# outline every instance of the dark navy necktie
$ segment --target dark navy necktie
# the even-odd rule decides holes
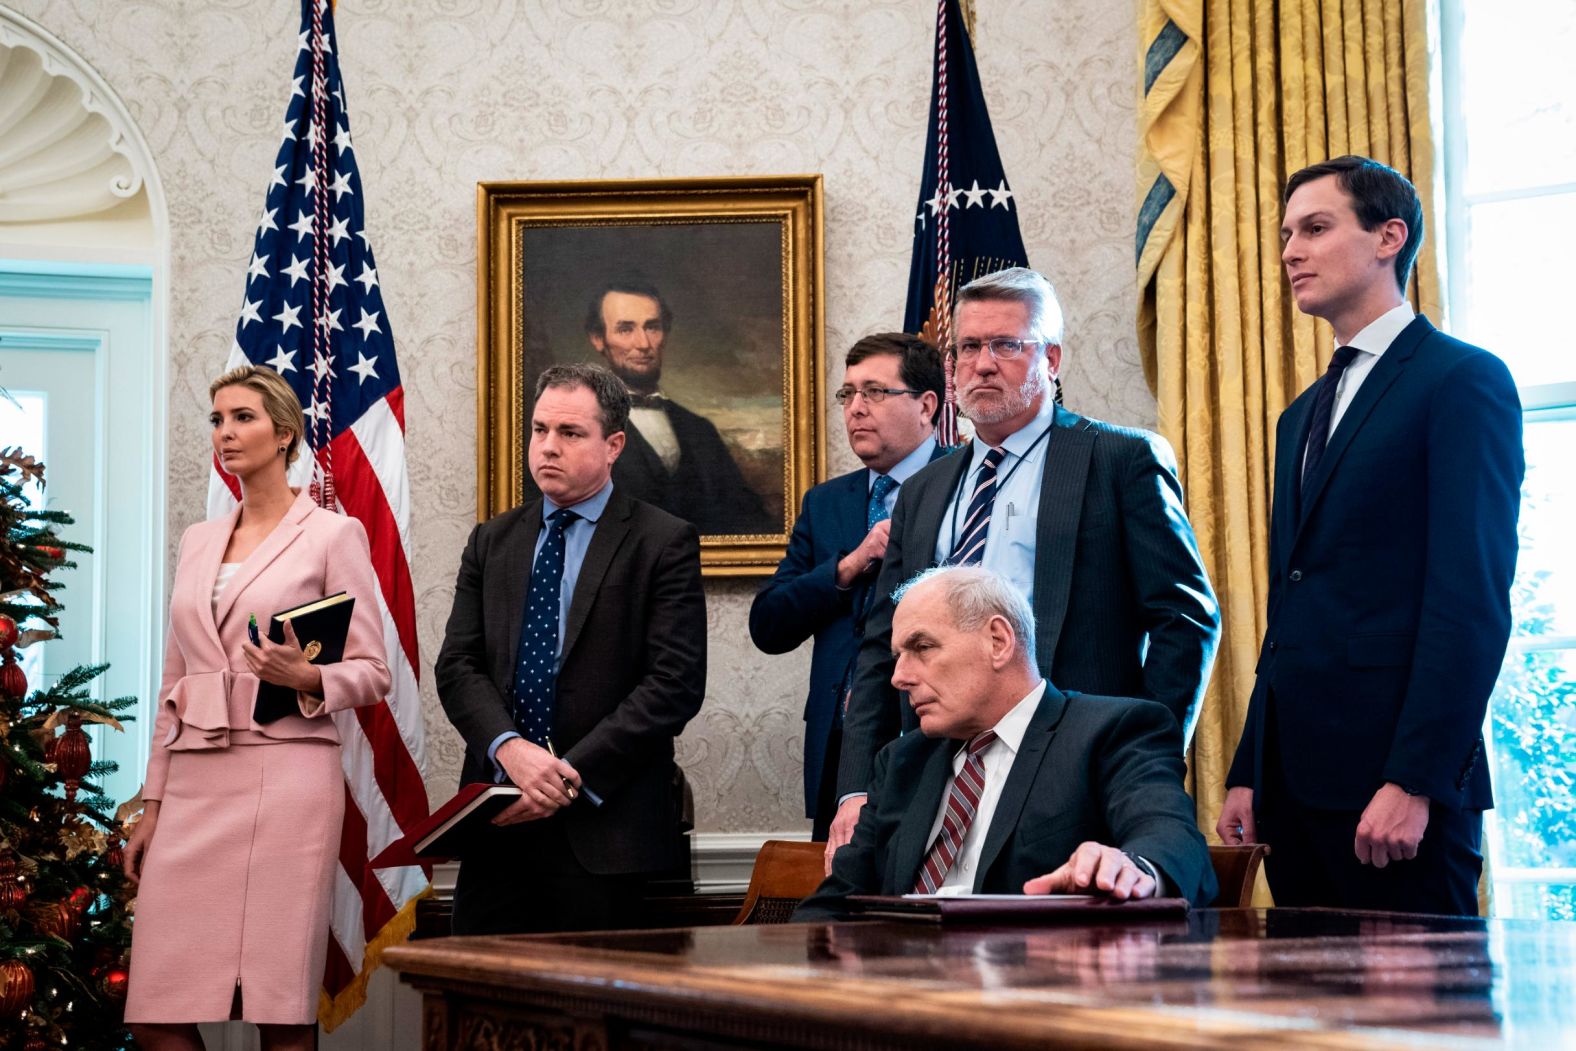
[[[1300,478],[1300,482],[1314,475],[1329,440],[1331,423],[1338,386],[1344,372],[1359,352],[1354,346],[1343,346],[1336,349],[1330,361],[1315,398],[1311,423],[1306,446],[1304,465]]]
[[[866,533],[880,522],[888,519],[890,515],[885,499],[900,484],[888,475],[882,474],[876,477],[870,492],[867,510]]]
[[[548,516],[545,538],[533,564],[519,639],[514,684],[514,704],[513,717],[517,730],[532,743],[546,748],[553,722],[556,679],[556,665],[560,626],[561,590],[565,557],[565,530],[581,516],[568,509],[559,509]]]
[[[977,473],[977,480],[967,508],[965,521],[961,529],[961,537],[945,562],[949,565],[962,565],[981,564],[997,485],[997,471],[1006,454],[1002,448],[991,448],[985,455]]]

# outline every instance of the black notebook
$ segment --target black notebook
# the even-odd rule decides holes
[[[280,645],[285,641],[284,623],[289,621],[308,661],[318,665],[336,663],[342,659],[355,600],[353,596],[342,592],[273,614],[270,620],[267,638]],[[259,724],[267,724],[287,715],[300,714],[297,691],[285,686],[262,681],[259,686],[252,719]]]

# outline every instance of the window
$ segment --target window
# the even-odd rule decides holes
[[[1444,207],[1451,330],[1462,338],[1500,354],[1516,377],[1524,409],[1526,464],[1510,646],[1490,707],[1486,732],[1497,807],[1486,824],[1496,915],[1576,919],[1576,338],[1564,311],[1576,274],[1576,87],[1569,58],[1576,46],[1576,7],[1567,0],[1441,0],[1441,42],[1446,194]]]
[[[17,389],[0,393],[0,435],[5,435],[0,447],[19,447],[47,465],[46,430],[47,392]],[[44,678],[47,646],[34,645],[16,650],[16,658],[26,678],[29,692],[46,685]],[[35,483],[28,483],[22,490],[30,508],[40,509],[45,506],[43,490]]]

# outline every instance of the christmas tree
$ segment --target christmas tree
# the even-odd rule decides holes
[[[56,1048],[118,1049],[132,1046],[122,1023],[130,936],[132,886],[121,872],[123,828],[95,778],[115,771],[114,763],[93,761],[84,723],[98,723],[119,730],[134,697],[95,703],[87,689],[107,666],[82,666],[31,692],[15,651],[57,637],[61,607],[51,572],[73,566],[67,553],[89,548],[60,538],[58,530],[73,521],[64,511],[31,509],[24,490],[31,484],[43,490],[44,466],[17,449],[0,450],[0,1047],[39,1051]]]

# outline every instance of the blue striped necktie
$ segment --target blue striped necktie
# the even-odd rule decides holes
[[[997,471],[1006,454],[1002,448],[991,448],[986,454],[977,472],[975,487],[968,503],[965,520],[961,530],[961,537],[946,561],[947,565],[975,565],[982,561],[997,484]]]
[[[565,530],[581,517],[572,510],[561,508],[548,516],[545,539],[533,565],[518,645],[514,683],[514,722],[520,734],[533,743],[545,747],[551,732],[555,707],[557,654],[560,628],[561,593],[565,556]]]

